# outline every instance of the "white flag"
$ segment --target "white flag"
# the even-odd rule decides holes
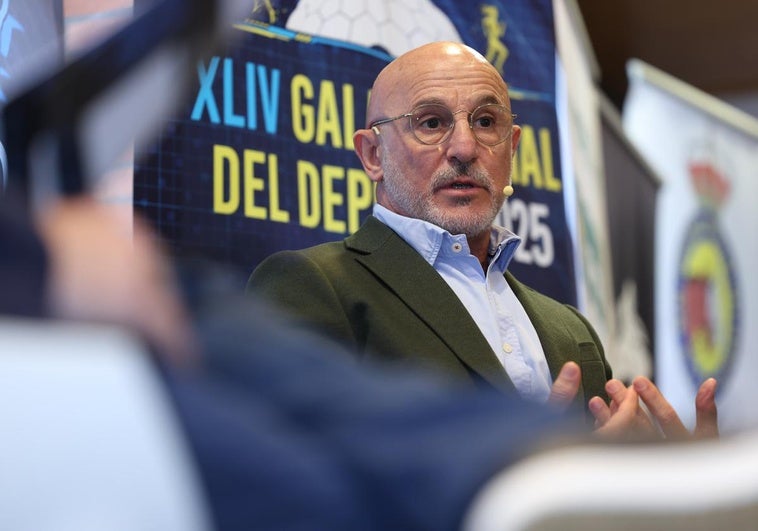
[[[758,330],[753,325],[758,318],[758,240],[755,233],[758,228],[758,178],[758,122],[717,99],[707,95],[639,61],[629,64],[630,85],[623,113],[624,127],[632,142],[662,179],[657,205],[655,260],[656,290],[656,379],[662,390],[686,421],[694,423],[694,395],[700,382],[713,375],[720,382],[717,394],[721,427],[725,431],[758,425],[758,409],[745,406],[755,402],[758,358],[752,347],[758,339]]]

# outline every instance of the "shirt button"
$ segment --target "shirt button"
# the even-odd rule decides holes
[[[463,247],[461,243],[457,242],[456,242],[452,244],[452,248],[453,252],[458,253],[462,251]]]
[[[504,352],[506,353],[510,353],[513,351],[513,347],[508,343],[506,342],[505,344],[504,342],[502,347]]]

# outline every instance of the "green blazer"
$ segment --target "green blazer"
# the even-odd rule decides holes
[[[301,324],[326,334],[365,358],[426,367],[451,377],[460,382],[489,386],[508,392],[515,392],[515,388],[495,354],[466,309],[442,277],[410,246],[390,228],[371,216],[356,233],[340,242],[332,242],[297,251],[282,251],[267,258],[252,272],[246,291],[279,304]],[[590,397],[598,395],[607,399],[603,384],[611,377],[611,370],[598,337],[590,324],[577,310],[534,291],[506,272],[506,279],[528,314],[539,336],[553,380],[565,362],[573,359],[582,369],[582,387],[576,399],[585,406]]]

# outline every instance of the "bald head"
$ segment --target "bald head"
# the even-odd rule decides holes
[[[500,103],[509,105],[507,87],[497,70],[475,49],[460,43],[443,41],[429,43],[409,51],[395,59],[380,72],[374,83],[367,112],[367,124],[391,114],[405,112],[415,105],[411,100],[414,96],[434,87],[435,83],[445,82],[447,85],[464,87],[475,79],[488,79],[502,96]]]

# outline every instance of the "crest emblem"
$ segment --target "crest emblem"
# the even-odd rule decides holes
[[[723,378],[730,369],[739,320],[739,312],[737,282],[729,250],[720,230],[718,212],[729,197],[730,183],[716,166],[707,161],[691,163],[688,168],[691,182],[698,197],[699,207],[686,233],[680,255],[678,270],[678,297],[677,306],[680,343],[683,349],[691,377],[697,386],[708,377]]]

